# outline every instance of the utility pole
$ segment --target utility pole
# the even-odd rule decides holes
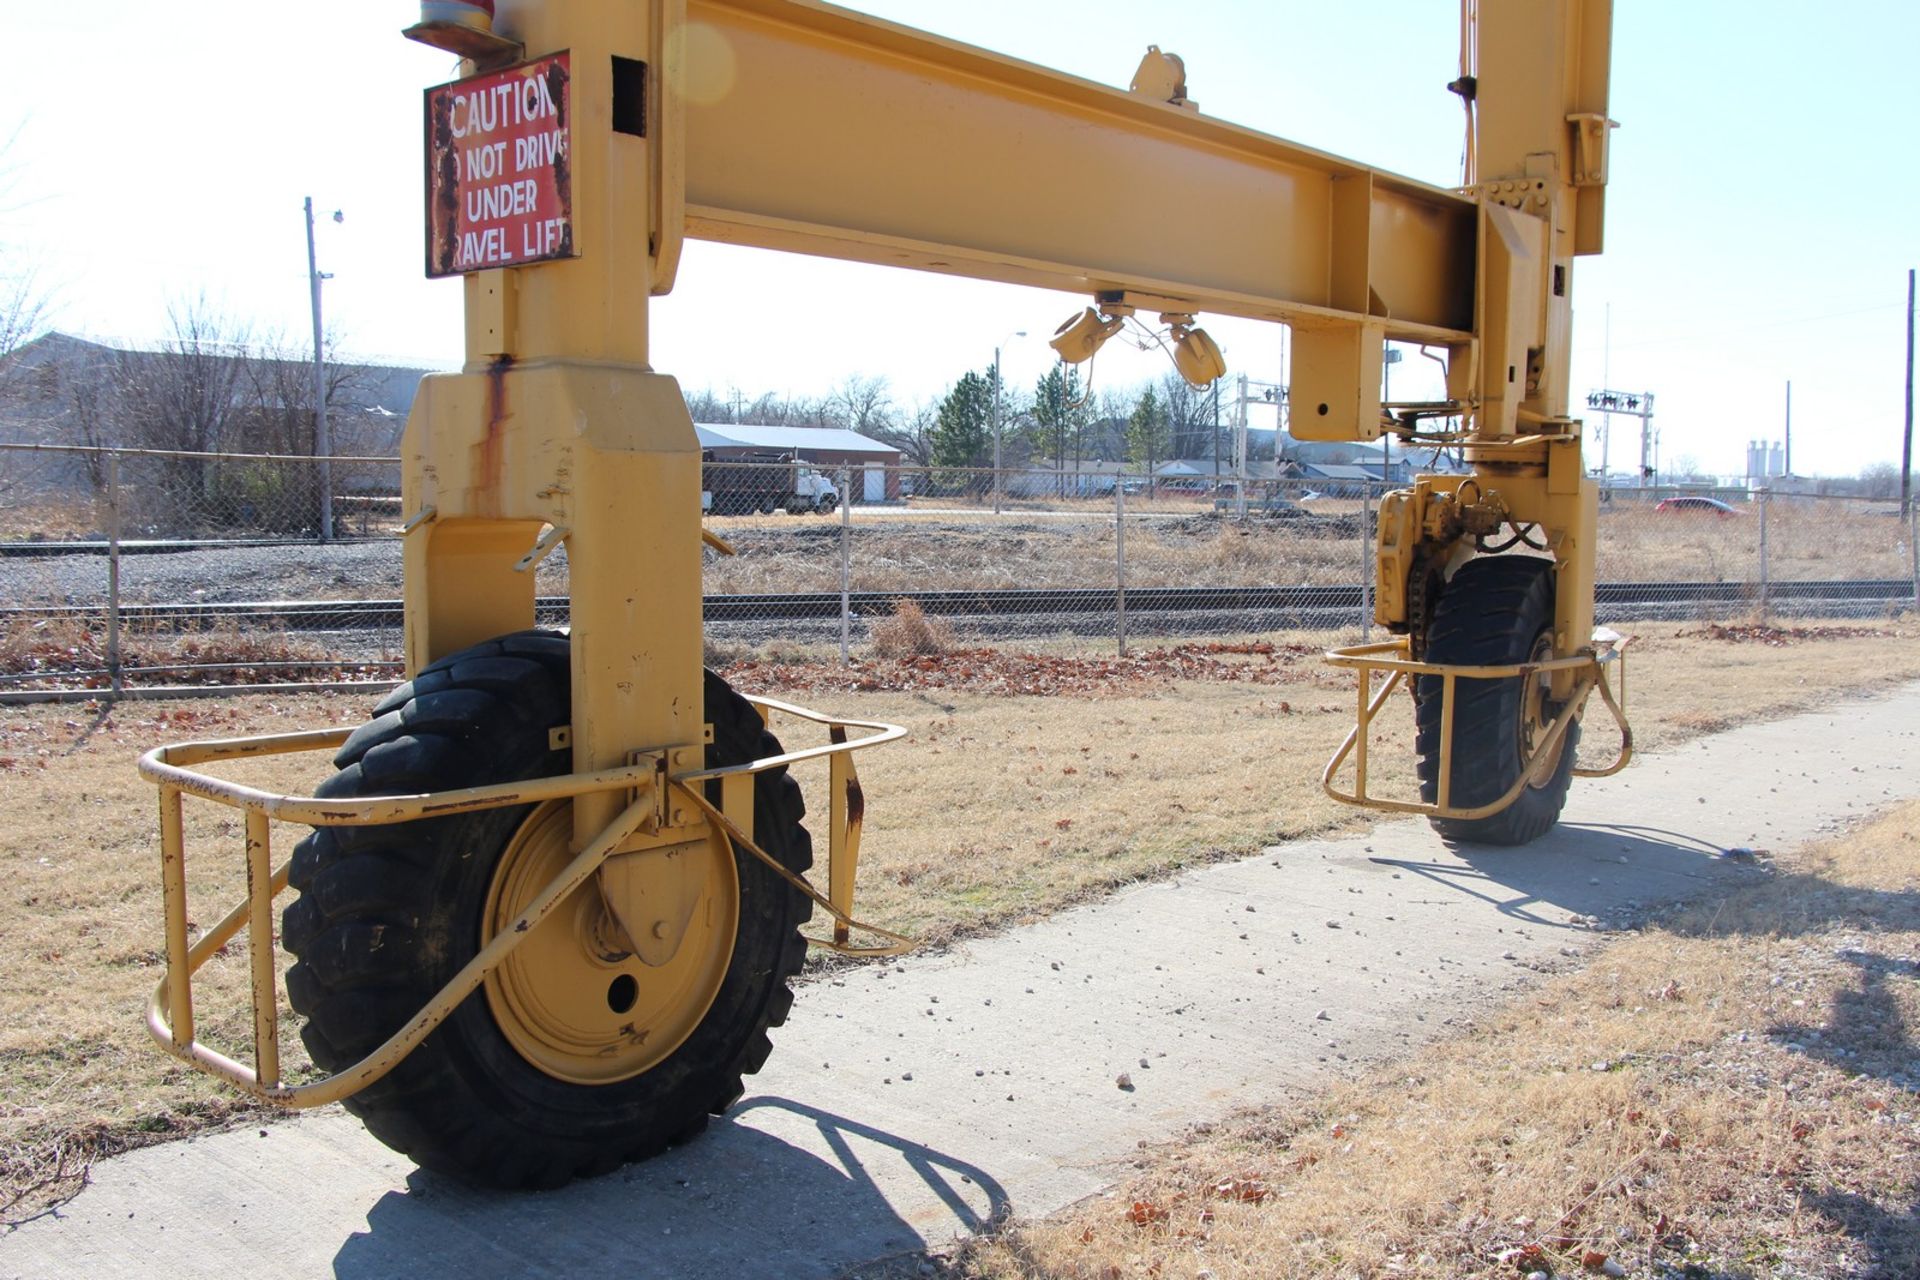
[[[1392,367],[1403,360],[1404,354],[1401,349],[1389,347],[1383,352],[1383,383],[1382,396],[1383,404],[1391,404],[1390,384]],[[1382,467],[1381,478],[1383,482],[1390,482],[1392,432],[1383,432],[1381,437],[1382,447]]]
[[[1221,429],[1219,406],[1220,379],[1216,379],[1211,389],[1212,443],[1213,467],[1216,484],[1216,491],[1222,473],[1221,462]]]
[[[1602,413],[1601,442],[1600,486],[1604,491],[1608,487],[1611,413]],[[1611,387],[1610,368],[1611,301],[1605,305],[1604,318],[1603,361],[1603,387]]]
[[[1791,458],[1791,379],[1786,381],[1785,396],[1784,449],[1783,469],[1785,478],[1791,479],[1793,473]]]
[[[314,452],[320,460],[318,464],[320,497],[320,538],[324,542],[333,540],[333,499],[330,462],[331,444],[327,410],[322,309],[322,281],[331,277],[317,269],[313,201],[309,195],[304,201],[309,268],[313,335]],[[342,214],[337,210],[333,216],[336,221],[342,221]]]
[[[1908,278],[1908,304],[1907,309],[1905,407],[1901,475],[1901,519],[1906,520],[1910,515],[1912,456],[1915,349],[1915,270],[1910,268]]]
[[[1235,518],[1245,520],[1248,479],[1248,451],[1249,377],[1244,372],[1238,376],[1234,428]]]
[[[993,469],[992,486],[994,515],[1001,514],[1002,489],[1001,354],[1001,348],[1013,338],[1026,336],[1026,331],[1013,331],[1005,336],[994,348],[992,397],[991,408],[993,435]]]

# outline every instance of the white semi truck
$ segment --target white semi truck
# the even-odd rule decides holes
[[[828,475],[802,462],[792,453],[769,453],[716,459],[710,449],[702,453],[702,509],[704,514],[770,514],[780,510],[791,514],[832,513],[844,499]]]

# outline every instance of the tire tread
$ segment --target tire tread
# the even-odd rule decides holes
[[[1440,595],[1426,641],[1427,661],[1461,665],[1504,665],[1527,660],[1541,628],[1552,624],[1555,580],[1551,562],[1528,556],[1500,555],[1474,559],[1459,568]],[[1451,802],[1463,808],[1497,800],[1517,779],[1521,763],[1515,734],[1521,678],[1456,680]],[[1559,765],[1546,787],[1526,788],[1508,809],[1480,819],[1431,818],[1431,826],[1449,841],[1513,846],[1532,842],[1556,825],[1565,801],[1580,729],[1578,721],[1569,726]],[[1424,675],[1415,681],[1417,763],[1422,801],[1433,804],[1439,796],[1442,678]]]
[[[494,1187],[554,1186],[656,1153],[694,1135],[742,1094],[742,1077],[762,1067],[772,1048],[766,1031],[784,1022],[793,1003],[790,981],[805,959],[800,931],[812,904],[743,851],[736,851],[743,899],[734,965],[710,1014],[714,1054],[686,1063],[687,1046],[643,1076],[596,1089],[538,1077],[537,1090],[575,1090],[592,1119],[567,1132],[565,1109],[540,1113],[473,1064],[489,1062],[485,1052],[463,1048],[477,1018],[498,1038],[483,998],[477,991],[393,1072],[348,1099],[345,1105],[382,1141],[430,1168]],[[425,1003],[427,974],[449,974],[466,956],[452,955],[438,887],[468,850],[453,839],[461,817],[390,826],[316,829],[293,852],[290,883],[298,895],[282,915],[283,941],[295,958],[286,985],[309,1055],[323,1071],[343,1070],[375,1048]],[[340,769],[317,789],[326,798],[421,792],[564,772],[570,753],[550,750],[546,730],[569,719],[570,655],[564,633],[533,631],[498,638],[436,662],[388,695],[335,756]],[[781,768],[755,775],[756,830],[764,847],[797,873],[812,865],[803,798],[796,782]],[[716,728],[709,766],[780,753],[753,706],[709,671],[705,674],[706,715]],[[596,1103],[656,1095],[661,1105],[607,1120]],[[742,947],[767,958],[743,966]],[[516,1056],[510,1070],[536,1072]]]

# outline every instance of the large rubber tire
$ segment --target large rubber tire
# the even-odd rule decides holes
[[[741,1077],[762,1067],[771,1049],[767,1029],[783,1023],[793,1001],[788,982],[805,958],[799,927],[811,913],[811,902],[751,855],[735,847],[739,924],[712,1002],[679,1047],[640,1074],[605,1084],[575,1083],[541,1070],[502,1032],[485,991],[476,991],[395,1070],[344,1103],[380,1140],[426,1167],[472,1183],[504,1188],[553,1185],[604,1172],[693,1136],[742,1094]],[[358,1061],[410,1018],[479,948],[494,869],[534,807],[518,807],[381,827],[317,829],[294,850],[290,880],[299,897],[283,913],[283,941],[297,960],[286,976],[290,1003],[306,1019],[301,1035],[316,1066],[333,1072]],[[502,637],[435,662],[385,698],[336,755],[337,773],[318,789],[327,797],[423,792],[558,774],[570,768],[570,751],[550,749],[549,730],[570,720],[568,640],[563,633],[536,631]],[[764,849],[798,873],[812,864],[800,789],[783,768],[755,775],[755,837]],[[781,750],[753,707],[710,671],[705,676],[706,715],[715,728],[708,766],[737,763]]]
[[[1488,556],[1462,564],[1442,590],[1428,632],[1424,659],[1441,664],[1502,665],[1525,662],[1550,650],[1556,588],[1552,564],[1546,560],[1520,556]],[[1525,758],[1529,701],[1525,677],[1456,680],[1450,802],[1466,809],[1495,801],[1519,779]],[[1569,788],[1580,730],[1578,720],[1569,725],[1554,767],[1541,780],[1524,788],[1509,809],[1474,820],[1432,818],[1431,825],[1449,841],[1512,846],[1532,842],[1556,825]],[[1416,679],[1417,764],[1422,799],[1430,804],[1438,800],[1443,680],[1435,675]],[[1560,708],[1550,702],[1544,706],[1548,721]]]

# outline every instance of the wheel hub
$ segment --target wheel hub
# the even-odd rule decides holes
[[[1523,764],[1532,760],[1549,733],[1562,705],[1551,698],[1552,675],[1547,672],[1538,672],[1525,679],[1518,729],[1518,744]],[[1550,751],[1537,761],[1528,776],[1528,785],[1535,790],[1548,786],[1556,774],[1561,755],[1567,747],[1564,733]],[[1536,638],[1528,662],[1547,662],[1554,657],[1551,632],[1543,632]]]
[[[591,879],[574,892],[485,980],[486,999],[501,1033],[527,1061],[561,1081],[599,1085],[633,1077],[654,1067],[682,1044],[704,1018],[725,978],[737,930],[739,895],[733,856],[723,837],[709,839],[710,853],[700,860],[700,894],[680,946],[665,964],[650,967],[627,949],[624,934]],[[494,872],[482,921],[482,946],[511,923],[573,857],[571,806],[563,799],[536,806],[508,843]]]

